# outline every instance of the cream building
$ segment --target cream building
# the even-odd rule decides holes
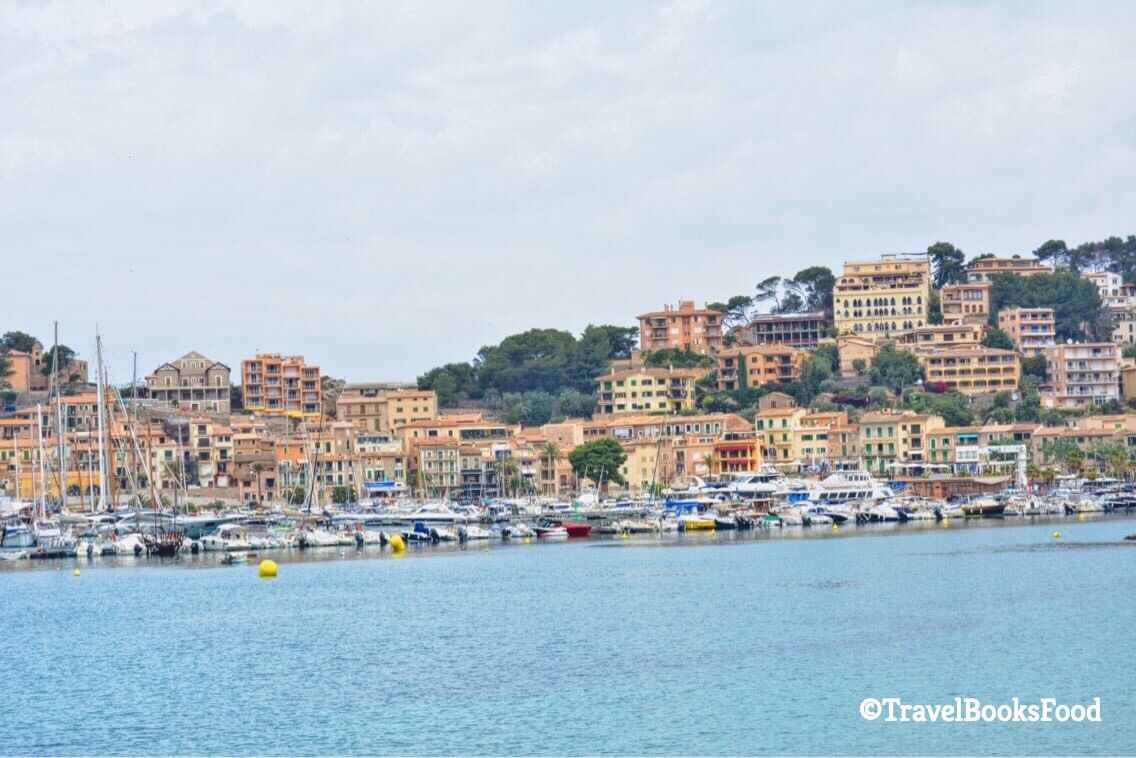
[[[659,414],[676,413],[695,408],[695,382],[706,372],[699,369],[651,368],[640,367],[613,371],[596,378],[597,387],[595,411],[596,415],[641,414]]]
[[[846,263],[842,274],[834,287],[834,304],[835,324],[838,334],[855,334],[875,339],[888,337],[926,325],[930,293],[930,262],[925,256],[913,257],[891,255],[876,261]]]
[[[973,346],[917,351],[917,357],[924,370],[926,387],[942,383],[949,390],[954,390],[969,396],[1005,391],[1012,391],[1017,388],[1020,378],[1020,367],[1019,356],[1014,351]]]
[[[1042,405],[1052,408],[1083,408],[1120,400],[1120,346],[1114,343],[1060,343],[1043,349],[1047,363],[1048,379],[1041,392]]]
[[[998,327],[1008,335],[1023,355],[1034,356],[1043,354],[1045,348],[1055,345],[1055,323],[1054,310],[1050,308],[1014,308],[1001,310],[998,314]]]

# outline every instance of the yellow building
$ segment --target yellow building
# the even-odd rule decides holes
[[[844,334],[836,338],[840,365],[840,375],[844,378],[850,378],[866,373],[880,349],[880,345],[873,340],[851,334]],[[862,367],[860,371],[856,370],[858,366]]]
[[[888,337],[926,325],[930,295],[930,262],[925,256],[911,257],[891,255],[877,261],[845,263],[843,274],[834,287],[834,304],[835,324],[838,334],[855,334],[873,338]]]
[[[797,380],[808,356],[808,351],[781,344],[771,344],[758,346],[734,348],[720,351],[717,356],[718,390],[734,390],[746,387],[757,387],[772,383],[789,383]]]
[[[926,386],[940,385],[969,396],[1016,390],[1020,379],[1020,362],[1018,354],[1014,351],[977,346],[917,351],[917,357],[924,370]]]
[[[918,467],[928,461],[928,434],[945,427],[944,419],[938,415],[918,414],[910,411],[894,412],[883,411],[864,414],[860,420],[860,440],[862,456],[868,469],[882,473],[901,472],[903,468]]]
[[[969,322],[982,324],[987,320],[990,309],[990,299],[991,283],[986,281],[945,285],[940,291],[940,309],[945,323]]]
[[[900,345],[921,348],[932,348],[977,345],[983,340],[983,328],[980,324],[966,323],[929,325],[904,332],[898,336],[897,341]]]
[[[394,428],[411,422],[435,419],[438,415],[436,394],[434,390],[422,390],[406,388],[382,388],[369,385],[348,385],[336,399],[336,415],[339,420],[350,422],[357,428],[364,431],[390,432]]]
[[[813,465],[840,457],[835,449],[830,449],[829,438],[831,429],[848,425],[848,418],[846,412],[811,412],[803,408],[763,410],[758,413],[755,423],[762,458],[767,462],[785,466],[802,466]]]
[[[705,372],[699,369],[652,368],[636,367],[622,370],[613,370],[609,373],[596,378],[597,387],[595,411],[596,415],[675,413],[695,408],[695,383]]]

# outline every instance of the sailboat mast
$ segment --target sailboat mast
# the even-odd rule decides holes
[[[59,354],[58,321],[54,321],[54,342],[52,366],[52,385],[55,391],[56,409],[56,429],[58,452],[58,465],[60,484],[60,500],[62,504],[66,505],[67,477],[68,466],[66,462],[64,438],[63,433],[64,427],[61,400],[61,387],[59,381]]]
[[[13,434],[13,448],[15,459],[16,496],[17,503],[21,502],[21,479],[20,462],[18,442],[18,434]]]
[[[96,512],[106,510],[107,506],[106,495],[107,471],[105,413],[105,380],[102,356],[101,336],[96,334],[97,392],[97,415],[99,484],[99,494],[97,503],[95,507]]]
[[[46,478],[46,470],[45,451],[43,441],[43,426],[42,407],[38,402],[36,407],[37,413],[38,439],[40,491],[42,514],[46,516],[46,503],[47,499]]]

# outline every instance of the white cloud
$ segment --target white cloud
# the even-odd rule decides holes
[[[1129,94],[1136,69],[1127,36],[1136,12],[1125,2],[1082,8],[959,4],[845,6],[702,2],[666,4],[283,3],[48,3],[0,8],[0,84],[6,111],[0,126],[0,221],[5,229],[5,270],[16,281],[53,281],[60,296],[45,306],[43,286],[9,294],[11,327],[45,332],[54,317],[82,350],[97,319],[120,354],[136,347],[147,366],[194,348],[234,364],[255,348],[309,353],[331,373],[357,379],[412,376],[438,362],[469,358],[480,346],[531,324],[580,330],[587,322],[629,322],[636,313],[680,297],[721,299],[773,273],[951,240],[969,252],[1025,252],[1053,235],[1076,241],[1131,230],[1134,106]]]

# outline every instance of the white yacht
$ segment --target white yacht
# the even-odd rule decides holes
[[[818,483],[812,484],[809,488],[809,500],[822,503],[845,503],[855,501],[865,501],[870,504],[888,499],[893,495],[890,489],[879,482],[866,471],[857,470],[835,472]]]
[[[202,537],[201,541],[202,549],[210,552],[247,551],[253,549],[246,530],[242,525],[227,523],[217,527],[215,531]]]

